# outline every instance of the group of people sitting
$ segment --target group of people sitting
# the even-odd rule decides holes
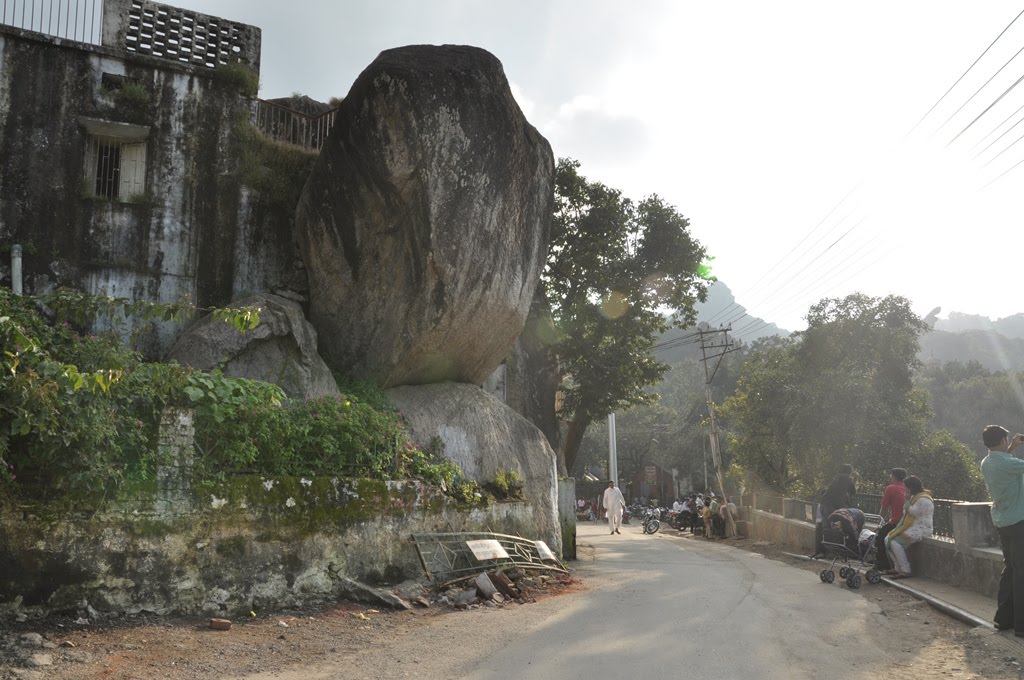
[[[811,557],[825,556],[826,529],[841,532],[845,547],[863,557],[871,546],[866,541],[875,541],[875,569],[894,578],[905,578],[911,576],[911,567],[907,552],[908,547],[933,533],[934,504],[931,492],[925,489],[922,481],[917,476],[909,476],[904,468],[893,468],[890,472],[890,480],[883,493],[880,511],[883,523],[874,534],[864,528],[865,520],[863,511],[850,506],[856,492],[852,466],[844,465],[819,499],[816,554]]]
[[[675,500],[672,507],[672,512],[675,519],[672,524],[681,531],[689,530],[691,534],[701,533],[705,538],[725,538],[726,514],[731,512],[733,517],[737,517],[737,508],[731,500],[709,492],[703,493],[691,493],[687,497]]]

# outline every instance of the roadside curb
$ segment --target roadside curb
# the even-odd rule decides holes
[[[880,581],[891,587],[897,589],[927,603],[942,612],[971,626],[985,628],[994,631],[995,629],[993,624],[959,607],[925,592],[883,576]],[[813,560],[808,556],[784,552],[782,554],[788,557],[809,562]]]

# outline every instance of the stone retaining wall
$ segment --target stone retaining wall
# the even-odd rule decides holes
[[[189,509],[170,512],[161,491],[141,492],[111,511],[67,513],[42,506],[6,507],[0,511],[0,615],[23,614],[30,616],[87,611],[115,614],[142,612],[228,615],[332,600],[344,595],[347,577],[373,584],[391,584],[423,574],[410,534],[421,532],[490,531],[529,536],[535,510],[528,503],[497,503],[485,508],[462,508],[435,488],[413,481],[248,478],[195,492]]]

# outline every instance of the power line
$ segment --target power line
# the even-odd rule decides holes
[[[789,251],[784,255],[774,264],[756,281],[750,287],[750,291],[755,288],[770,274],[778,267],[824,224],[835,211],[859,188],[859,184],[851,189],[809,232]],[[734,308],[739,307],[739,303],[734,301],[730,306],[716,314],[707,321],[711,322],[723,314]],[[770,283],[775,280],[778,275],[768,282]]]
[[[1006,170],[995,178],[980,188],[983,190],[987,188],[1019,166],[1024,163],[1024,159],[1023,159]]]
[[[974,156],[972,160],[976,160],[980,156],[992,146],[1001,139],[1018,125],[1022,122],[1024,122],[1024,117],[1019,120],[997,137],[983,149]],[[1024,104],[1018,111],[1024,110]],[[998,129],[998,125],[997,127],[996,129]],[[997,155],[996,157],[998,157],[998,153]]]
[[[809,269],[800,269],[780,285],[776,290],[767,293],[762,297],[765,301],[771,296],[777,294],[783,290],[791,283],[801,277],[808,276],[811,271],[816,267],[826,266],[830,263],[823,258],[839,243],[843,240],[867,219],[863,218],[836,239],[823,250],[816,255],[814,264]],[[738,319],[729,321],[734,324]]]
[[[766,313],[778,311],[788,311],[793,305],[786,306],[793,300],[819,284],[826,284],[877,250],[878,249],[869,247],[880,237],[876,235],[873,239],[863,244],[856,250],[848,256],[844,267],[834,267],[789,297],[766,310]],[[738,328],[734,332],[738,334],[749,332],[750,328],[756,325],[759,320],[754,320],[746,325]],[[861,273],[866,267],[853,272],[851,276]],[[865,248],[869,248],[865,253],[860,254]]]
[[[988,133],[977,141],[969,150],[973,150],[1003,125],[1014,116],[1024,110],[1024,105],[1018,108],[1018,109],[1008,116]]]
[[[964,72],[928,110],[906,135],[910,135],[935,109],[963,79],[974,67],[1017,20],[1024,14],[1023,9],[997,36]]]
[[[940,131],[947,124],[958,114],[994,79],[1024,50],[1024,46],[1007,61],[973,94],[952,114],[940,125],[936,132]]]
[[[933,104],[909,131],[908,135],[921,125],[963,80],[1024,13],[1023,9],[1007,25],[947,90]],[[750,288],[754,289],[788,260],[835,212],[856,191],[855,186],[832,210],[789,251],[761,276]],[[968,105],[1023,51],[1024,46],[1008,60],[945,121],[938,127],[939,131]],[[802,276],[807,276],[811,269],[804,269],[791,276],[780,284],[763,290],[757,300],[764,301],[788,288]],[[826,282],[848,270],[853,263],[848,262],[845,267],[832,267],[811,283],[779,304],[784,304],[825,280]],[[1023,75],[946,144],[947,148],[975,124],[1004,98],[1023,80]],[[830,229],[794,260],[794,264],[810,254],[813,248],[851,216],[851,212]],[[821,258],[843,240],[867,218],[863,218],[816,256],[816,262],[821,262]],[[712,321],[729,315],[741,306],[737,300],[711,317]],[[752,319],[746,326],[735,331],[738,335],[746,328],[757,326],[761,321]],[[769,287],[782,276],[784,270],[776,273],[767,283]],[[991,135],[1016,114],[1012,114],[992,131],[986,134],[983,140]],[[728,322],[735,323],[750,315],[746,313],[734,317]],[[1005,132],[980,153],[983,153],[1006,134]],[[870,255],[869,251],[853,262],[858,262]],[[1010,168],[996,179],[1014,169]],[[778,309],[778,304],[770,309]]]
[[[997,104],[1020,83],[1024,80],[1024,76],[1021,76],[994,101],[987,107],[955,136],[946,144],[947,148],[969,129],[982,117]]]

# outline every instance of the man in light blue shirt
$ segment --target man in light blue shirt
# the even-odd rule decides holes
[[[999,425],[990,425],[983,430],[983,441],[989,452],[980,467],[988,490],[993,502],[991,512],[993,522],[999,532],[1004,562],[997,595],[997,609],[994,619],[994,624],[998,631],[1012,628],[1017,637],[1024,637],[1024,461],[1009,454],[1022,442],[1023,435],[1017,434],[1010,438],[1009,431]]]

